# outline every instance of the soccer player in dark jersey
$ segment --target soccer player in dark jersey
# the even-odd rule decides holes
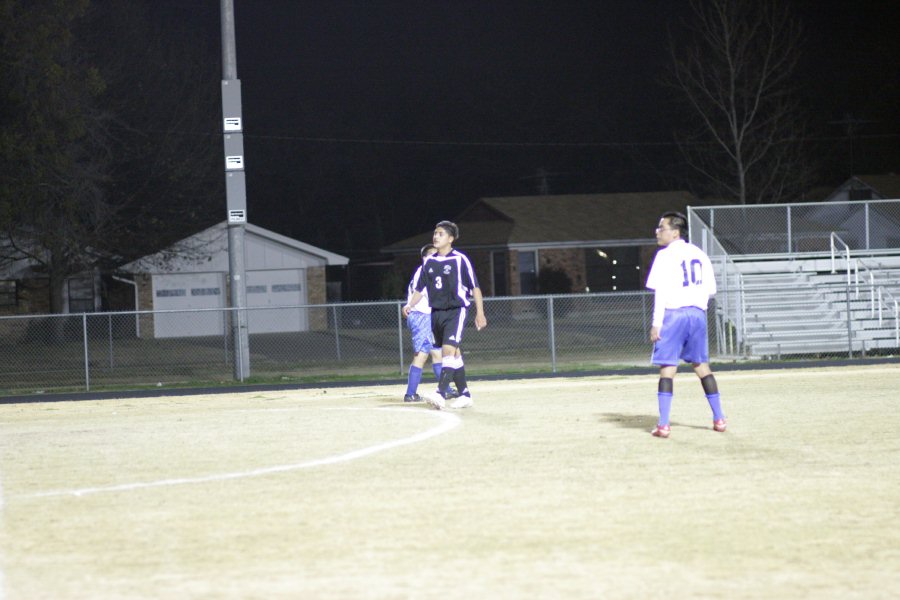
[[[427,289],[429,303],[431,307],[432,330],[436,345],[442,348],[442,367],[438,391],[425,397],[436,408],[441,409],[445,407],[451,381],[456,384],[459,395],[451,404],[451,408],[464,408],[472,406],[473,401],[467,385],[460,346],[466,317],[472,301],[476,308],[475,327],[480,330],[487,326],[483,305],[483,297],[473,268],[467,256],[451,247],[460,234],[457,225],[449,221],[441,221],[436,225],[432,240],[437,252],[425,261],[415,291],[402,311],[406,316],[421,298],[423,290]]]

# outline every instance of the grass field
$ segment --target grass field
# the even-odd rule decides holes
[[[725,435],[713,432],[708,408],[695,377],[682,372],[676,380],[671,439],[649,437],[656,415],[654,376],[558,378],[473,382],[476,407],[455,413],[402,404],[402,386],[356,387],[140,399],[0,405],[0,483],[2,487],[0,599],[83,598],[627,598],[895,598],[900,587],[900,466],[899,367],[877,366],[718,373],[718,380],[731,428]]]

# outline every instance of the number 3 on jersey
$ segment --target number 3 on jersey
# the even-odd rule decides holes
[[[442,280],[441,276],[436,276],[434,284],[436,289],[442,289],[443,283],[442,285]]]
[[[698,285],[702,284],[702,265],[701,261],[697,259],[692,259],[689,265],[684,261],[681,262],[681,266],[683,273],[683,287],[686,287],[690,285]]]

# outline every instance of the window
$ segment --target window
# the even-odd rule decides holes
[[[298,292],[302,289],[299,283],[295,284],[272,284],[272,292]]]
[[[191,288],[191,296],[201,296],[220,295],[220,288],[216,287],[211,288]]]
[[[163,289],[156,291],[156,297],[181,297],[186,296],[186,289]]]
[[[17,285],[15,280],[0,280],[0,306],[17,306]]]
[[[492,280],[493,285],[492,290],[493,295],[498,296],[504,296],[508,295],[507,273],[507,264],[508,256],[505,251],[491,252]]]
[[[585,262],[587,291],[594,292],[629,291],[642,289],[643,284],[640,266],[640,251],[638,247],[613,247],[609,248],[590,248],[585,250]]]
[[[520,294],[524,295],[528,295],[537,293],[537,251],[520,251],[518,254],[518,267],[520,286]]]
[[[68,305],[70,313],[80,313],[93,312],[95,309],[94,286],[94,281],[92,273],[84,276],[71,278],[67,280],[68,294]]]

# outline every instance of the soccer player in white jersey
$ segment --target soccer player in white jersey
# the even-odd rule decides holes
[[[411,334],[414,356],[409,369],[407,387],[404,398],[404,402],[418,402],[423,400],[416,392],[422,378],[423,368],[430,355],[432,362],[432,367],[435,377],[439,382],[442,365],[442,357],[440,349],[434,346],[434,339],[431,328],[431,310],[426,293],[417,304],[412,304],[407,317],[407,324]],[[407,300],[411,299],[415,291],[415,287],[421,277],[422,267],[426,259],[437,252],[433,244],[427,244],[420,249],[421,263],[413,275],[407,290]]]
[[[456,224],[449,221],[441,221],[435,227],[432,240],[437,252],[426,260],[414,293],[403,310],[403,314],[408,315],[412,307],[421,299],[426,288],[431,309],[431,321],[435,344],[442,348],[442,369],[437,392],[426,395],[426,400],[436,408],[443,409],[449,396],[450,383],[455,382],[459,396],[451,404],[451,408],[466,408],[472,406],[473,401],[467,385],[460,346],[466,317],[470,304],[474,301],[476,309],[475,324],[478,331],[487,326],[483,305],[483,297],[473,267],[467,256],[451,247],[453,243],[459,236],[459,230]]]
[[[712,265],[707,255],[698,247],[682,239],[687,231],[687,219],[682,213],[668,211],[660,218],[656,232],[657,243],[662,248],[656,253],[645,287],[655,291],[650,341],[654,343],[652,363],[660,367],[658,390],[659,420],[651,435],[667,439],[670,434],[670,414],[673,397],[673,383],[680,359],[690,363],[699,378],[713,414],[713,430],[724,433],[728,424],[722,410],[716,381],[709,366],[707,323],[707,309],[709,298],[717,293]]]

